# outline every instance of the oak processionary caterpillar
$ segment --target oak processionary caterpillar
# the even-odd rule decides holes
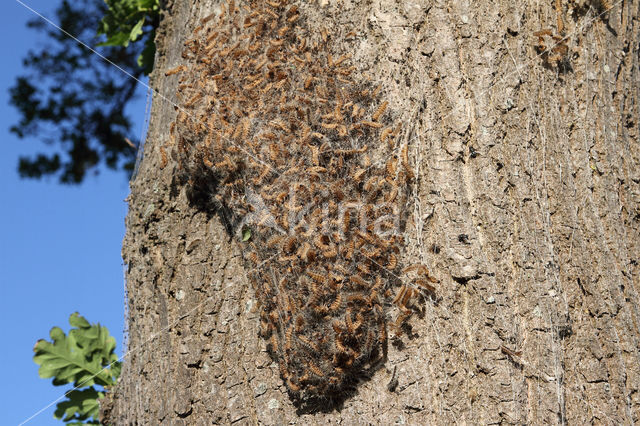
[[[385,305],[390,288],[398,284],[399,257],[403,242],[400,230],[406,184],[412,176],[405,147],[399,147],[400,126],[393,122],[388,102],[380,99],[381,89],[356,76],[356,67],[350,63],[349,55],[334,52],[340,47],[324,29],[314,38],[297,6],[284,1],[249,1],[239,7],[232,1],[218,13],[204,18],[182,55],[186,63],[165,73],[179,75],[180,112],[173,126],[171,151],[178,164],[178,173],[193,204],[200,208],[221,210],[233,228],[246,217],[260,218],[243,224],[252,230],[245,247],[245,268],[260,305],[261,336],[267,341],[267,347],[293,400],[299,404],[336,400],[383,360],[387,337]],[[403,289],[396,299],[404,306],[415,291]],[[400,153],[400,160],[387,161],[393,150]],[[371,159],[373,155],[384,157],[379,165]]]

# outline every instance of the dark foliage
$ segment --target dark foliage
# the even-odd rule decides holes
[[[20,158],[18,170],[22,177],[39,178],[49,175],[56,175],[62,183],[80,184],[89,171],[96,173],[101,163],[112,169],[120,169],[130,173],[133,169],[138,141],[133,135],[131,118],[124,114],[127,104],[135,98],[138,85],[136,81],[40,18],[35,18],[27,24],[31,28],[46,35],[46,42],[37,50],[29,51],[23,62],[27,73],[17,78],[15,84],[10,90],[10,103],[18,109],[22,119],[9,129],[21,138],[35,136],[54,148],[52,153]],[[72,2],[63,1],[55,12],[55,22],[66,31],[92,47],[104,41],[106,36],[96,36],[100,21],[107,9],[104,0],[81,0]],[[142,78],[145,72],[138,64],[136,60],[148,44],[145,38],[152,37],[154,32],[145,32],[142,43],[133,43],[128,46],[107,46],[94,48],[100,53],[136,78]]]

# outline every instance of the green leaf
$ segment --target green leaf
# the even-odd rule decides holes
[[[127,47],[129,43],[130,37],[130,33],[121,32],[117,32],[109,36],[106,42],[99,43],[97,46],[122,46]]]
[[[242,232],[242,240],[243,242],[248,241],[251,237],[251,229],[247,228],[244,228]]]
[[[103,368],[118,359],[115,353],[115,339],[109,335],[108,330],[98,324],[91,325],[82,317],[75,313],[70,316],[69,323],[77,328],[70,329],[68,336],[58,327],[53,327],[50,332],[51,342],[44,340],[39,340],[34,347],[34,362],[40,365],[39,374],[41,378],[54,378],[53,385],[59,385],[73,382],[75,386],[91,386],[95,383],[104,386],[112,386],[117,378],[109,368]],[[118,376],[120,367],[118,364],[117,368]]]
[[[139,0],[137,1],[138,5],[138,9],[141,10],[156,10],[158,6],[158,0]]]
[[[142,26],[144,25],[146,17],[144,15],[139,21],[132,29],[130,33],[129,40],[132,41],[136,41],[136,40],[142,33]]]
[[[105,327],[90,323],[76,312],[70,316],[69,322],[72,327],[67,336],[59,327],[53,327],[50,332],[51,341],[39,340],[34,347],[34,361],[40,365],[39,373],[42,378],[53,377],[53,385],[73,383],[76,388],[64,394],[67,399],[57,404],[54,417],[74,425],[99,424],[99,399],[104,397],[104,392],[96,390],[93,385],[97,384],[107,388],[114,385],[121,372],[121,365],[115,352],[116,342]]]
[[[104,394],[95,390],[94,387],[82,390],[71,390],[64,395],[68,398],[57,404],[54,414],[54,418],[61,419],[66,422],[71,421],[84,421],[90,418],[98,419],[99,415],[99,405],[98,401]]]
[[[98,46],[121,46],[128,47],[129,42],[135,42],[141,39],[145,40],[145,47],[137,59],[138,65],[144,69],[144,73],[148,76],[153,66],[153,57],[155,52],[154,39],[154,33],[159,21],[159,0],[105,0],[108,9],[105,15],[101,20],[97,31],[97,35],[106,35],[107,39]]]
[[[73,327],[83,328],[87,328],[91,326],[90,325],[89,323],[84,317],[80,316],[78,312],[74,312],[70,317],[69,320],[69,324]]]

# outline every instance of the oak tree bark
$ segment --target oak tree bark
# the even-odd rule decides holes
[[[237,242],[230,239],[219,218],[195,209],[175,181],[176,170],[159,149],[169,139],[169,125],[175,119],[176,78],[165,77],[163,72],[180,64],[183,45],[202,18],[218,10],[218,2],[170,0],[158,33],[155,69],[151,82],[155,93],[144,159],[132,184],[123,257],[127,265],[128,345],[122,376],[103,412],[105,421],[115,424],[242,424],[407,423],[411,424],[486,423],[632,424],[640,420],[640,266],[640,149],[638,144],[640,1],[564,1],[558,16],[555,2],[322,1],[299,5],[307,20],[319,29],[325,28],[338,40],[354,30],[359,40],[351,61],[385,87],[385,97],[411,129],[410,161],[417,177],[411,187],[405,261],[425,263],[438,279],[438,302],[427,302],[410,321],[412,332],[395,345],[389,344],[386,363],[341,406],[328,412],[297,413],[258,332],[258,317],[253,290],[245,278]]]

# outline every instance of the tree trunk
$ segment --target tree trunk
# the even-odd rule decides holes
[[[640,421],[640,310],[638,257],[640,253],[640,149],[638,145],[640,1],[563,1],[558,15],[555,2],[412,2],[408,0],[360,2],[323,0],[298,6],[308,28],[327,29],[335,44],[355,36],[351,59],[360,77],[382,85],[385,97],[408,133],[409,161],[415,177],[409,184],[405,208],[409,214],[401,256],[404,264],[424,263],[438,280],[435,298],[429,298],[408,321],[408,334],[392,330],[397,307],[386,306],[391,339],[383,364],[357,386],[357,391],[331,410],[302,411],[294,405],[259,332],[260,314],[253,288],[245,276],[238,239],[230,238],[221,219],[193,206],[182,186],[176,184],[177,167],[165,148],[176,113],[177,78],[163,73],[183,63],[184,44],[202,18],[220,9],[209,2],[175,0],[168,5],[158,36],[155,70],[151,82],[155,91],[150,128],[139,173],[132,184],[123,257],[128,267],[128,348],[121,379],[103,410],[105,420],[114,424],[241,424],[408,423],[412,424],[489,423],[633,424]]]

